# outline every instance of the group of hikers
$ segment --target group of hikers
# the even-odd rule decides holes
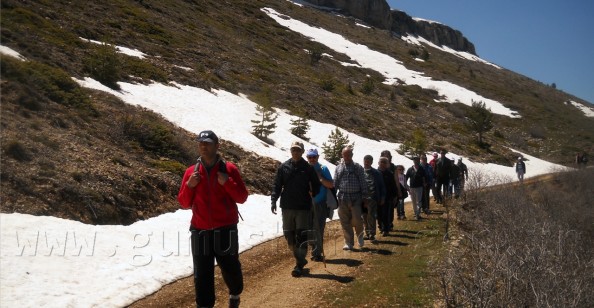
[[[277,202],[280,200],[284,236],[295,260],[295,266],[291,272],[292,277],[302,277],[307,262],[308,246],[312,247],[310,261],[324,262],[323,240],[326,221],[335,212],[332,204],[336,204],[339,219],[344,239],[344,251],[353,251],[356,243],[361,250],[365,247],[365,241],[375,242],[377,233],[387,237],[394,227],[394,218],[405,221],[404,201],[410,194],[415,220],[422,220],[422,214],[430,215],[429,202],[430,190],[436,203],[444,203],[449,198],[463,196],[465,183],[468,178],[468,169],[459,157],[456,163],[445,156],[447,152],[444,148],[428,162],[426,155],[413,157],[413,165],[408,168],[393,163],[390,151],[382,150],[375,169],[372,155],[364,155],[363,166],[353,160],[353,147],[347,146],[342,151],[342,159],[336,167],[333,177],[327,166],[320,164],[318,150],[312,147],[306,151],[302,142],[294,141],[290,148],[290,159],[280,164],[276,172],[271,195],[271,212],[277,215]],[[248,191],[236,165],[223,160],[219,154],[219,139],[213,131],[203,131],[198,136],[200,159],[185,171],[178,196],[182,208],[191,208],[193,212],[190,226],[196,300],[197,307],[213,307],[215,302],[214,267],[216,260],[229,291],[229,307],[238,307],[243,289],[243,276],[239,259],[237,226],[239,213],[236,205],[247,201]]]

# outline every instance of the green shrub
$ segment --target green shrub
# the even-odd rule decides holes
[[[368,77],[363,84],[361,90],[363,94],[370,95],[375,89],[375,84],[373,80],[373,79]]]
[[[184,141],[174,129],[164,125],[162,119],[156,119],[160,116],[143,109],[136,113],[124,115],[116,119],[116,123],[114,123],[117,128],[113,131],[114,139],[120,137],[129,142],[136,143],[142,148],[154,154],[155,155],[181,161],[188,161],[194,156],[184,143]],[[123,161],[115,161],[125,166],[127,163]]]
[[[330,78],[328,78],[320,81],[321,88],[326,91],[328,92],[332,92],[335,88],[335,84],[334,79]]]
[[[494,137],[501,139],[504,139],[505,137],[499,130],[495,130],[494,133]]]
[[[70,106],[95,112],[95,110],[85,91],[63,70],[42,63],[30,61],[20,61],[6,57],[2,57],[0,66],[3,79],[12,80],[23,84],[28,90],[33,100],[34,99],[46,97],[55,102],[63,105]]]
[[[91,53],[84,60],[84,68],[86,73],[90,74],[91,77],[110,88],[119,90],[119,86],[117,83],[121,78],[121,66],[122,64],[117,53],[115,46],[104,43],[93,47]]]
[[[165,171],[173,173],[182,176],[185,171],[187,168],[187,166],[177,161],[171,160],[154,160],[152,163],[156,168],[162,171]]]
[[[24,162],[25,161],[29,161],[32,159],[31,155],[24,145],[22,145],[19,141],[15,140],[10,140],[5,146],[5,151],[4,149],[5,154],[14,159],[18,161]]]
[[[154,81],[161,82],[167,82],[167,76],[164,70],[156,67],[150,63],[145,60],[132,57],[128,57],[123,61],[122,69],[125,74],[134,76]]]
[[[408,52],[409,55],[415,58],[417,58],[419,55],[419,51],[416,49],[409,49]]]
[[[416,109],[415,110],[419,108],[419,105],[417,101],[416,100],[408,99],[407,102],[407,106],[412,109]]]

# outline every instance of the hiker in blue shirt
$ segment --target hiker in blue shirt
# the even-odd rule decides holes
[[[313,230],[314,240],[309,242],[312,246],[312,255],[311,260],[318,262],[324,261],[323,246],[323,241],[326,219],[329,215],[326,201],[327,195],[334,186],[333,180],[329,170],[326,166],[322,165],[318,162],[319,156],[317,149],[311,148],[306,151],[306,157],[309,163],[314,169],[321,183],[320,192],[314,197],[313,202],[312,214],[313,218]]]

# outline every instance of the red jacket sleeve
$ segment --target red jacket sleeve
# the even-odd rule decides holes
[[[245,184],[242,179],[238,169],[233,163],[227,162],[226,164],[227,172],[229,177],[227,181],[225,182],[224,186],[225,190],[231,197],[236,203],[242,204],[246,201],[248,196],[248,192]]]
[[[194,171],[194,166],[190,166],[185,172],[182,181],[178,195],[178,202],[180,203],[181,207],[185,209],[190,208],[192,207],[192,203],[193,201],[195,189],[189,188],[186,184],[186,183],[191,175]]]

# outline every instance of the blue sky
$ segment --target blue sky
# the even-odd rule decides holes
[[[557,0],[553,1],[543,0],[509,0],[487,1],[465,0],[387,0],[391,7],[405,12],[411,16],[440,22],[462,32],[475,46],[477,54],[485,60],[549,85],[555,83],[557,88],[594,104],[594,0]]]

